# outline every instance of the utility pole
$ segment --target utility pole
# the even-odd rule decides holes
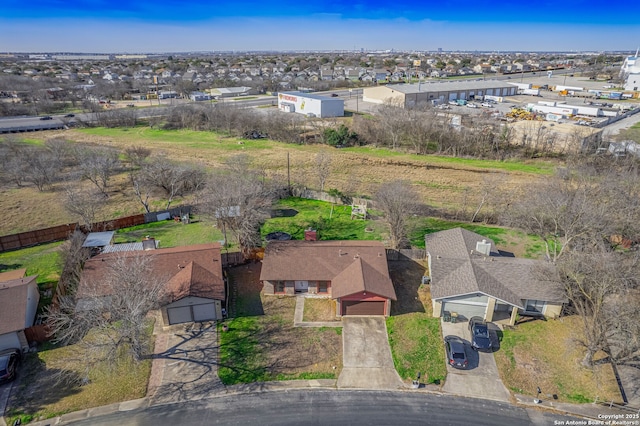
[[[288,151],[287,153],[287,170],[288,188],[288,192],[290,196],[291,194],[291,189],[290,170],[290,156]]]

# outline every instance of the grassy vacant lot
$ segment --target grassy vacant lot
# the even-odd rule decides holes
[[[569,316],[554,320],[543,321],[538,320],[520,324],[515,330],[504,330],[500,348],[494,355],[504,384],[514,392],[535,396],[538,385],[545,394],[557,394],[560,401],[576,403],[585,403],[592,402],[597,398],[601,401],[621,401],[621,396],[610,364],[605,363],[589,369],[581,365],[584,352],[574,338],[581,335],[580,320],[577,316]]]
[[[382,240],[386,229],[385,225],[379,221],[351,219],[351,206],[337,205],[327,202],[292,197],[278,201],[274,208],[276,212],[293,215],[288,217],[274,217],[266,221],[261,230],[263,237],[271,232],[282,231],[291,234],[293,239],[304,239],[304,230],[310,227],[318,231],[318,239],[323,240]]]
[[[431,300],[428,286],[419,285],[426,268],[425,262],[397,261],[390,263],[390,272],[396,291],[398,301],[392,304],[392,316],[387,319],[387,328],[395,367],[402,379],[408,381],[415,379],[417,372],[421,372],[423,383],[441,383],[446,375],[446,370],[442,337],[439,318],[432,318]]]
[[[132,399],[140,398],[145,396],[151,368],[151,360],[145,360],[137,364],[131,361],[123,361],[115,365],[99,362],[92,363],[90,370],[84,370],[85,363],[78,361],[86,357],[82,343],[63,347],[46,346],[38,352],[29,354],[24,358],[8,404],[6,416],[10,425],[19,417],[23,422],[49,418],[66,413]],[[70,382],[60,380],[62,375],[71,380]],[[88,376],[88,384],[81,384],[82,380]],[[152,327],[147,329],[151,336]]]
[[[225,323],[228,327],[228,331],[220,333],[220,366],[218,372],[220,379],[226,384],[258,382],[262,381],[323,378],[337,378],[342,366],[342,346],[340,334],[331,328],[293,328],[293,321],[295,298],[291,297],[266,296],[260,294],[261,287],[259,282],[260,264],[250,264],[234,268],[231,272],[232,284],[237,290],[236,317]]]
[[[115,243],[140,242],[142,238],[148,235],[160,241],[160,247],[163,248],[217,242],[222,242],[224,239],[223,233],[210,222],[205,220],[201,220],[196,218],[191,223],[187,224],[178,223],[172,220],[160,221],[117,230],[115,236]]]
[[[344,192],[355,192],[362,195],[372,195],[383,182],[400,178],[413,182],[425,202],[437,208],[457,208],[463,201],[469,205],[478,205],[474,195],[480,193],[484,176],[500,175],[504,177],[499,189],[516,192],[521,185],[543,177],[553,171],[554,163],[537,161],[503,162],[416,155],[368,147],[360,147],[337,150],[326,146],[285,144],[268,140],[242,140],[211,132],[201,132],[184,130],[174,131],[142,127],[111,129],[99,128],[41,132],[29,136],[32,144],[57,137],[76,142],[109,146],[121,149],[134,145],[141,145],[151,149],[154,155],[162,153],[175,160],[200,163],[209,168],[219,167],[230,156],[242,153],[252,158],[255,165],[266,172],[267,177],[286,181],[288,155],[290,159],[291,182],[313,188],[319,187],[315,157],[318,152],[328,152],[332,157],[332,170],[325,188],[335,188]],[[63,209],[62,184],[57,184],[52,189],[41,193],[30,186],[20,188],[7,186],[0,189],[0,206],[8,215],[0,226],[0,235],[76,221]],[[114,177],[106,207],[99,213],[100,220],[140,212],[142,207],[135,199],[125,172]],[[162,194],[154,194],[154,208],[162,204]]]

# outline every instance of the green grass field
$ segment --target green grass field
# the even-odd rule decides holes
[[[424,155],[408,154],[383,148],[367,147],[355,147],[343,148],[341,151],[363,154],[380,158],[391,158],[415,160],[436,166],[457,165],[486,169],[504,170],[510,172],[519,172],[546,175],[550,175],[554,173],[556,167],[554,163],[543,161],[506,161],[486,160],[463,158],[428,155]]]
[[[310,227],[317,230],[319,240],[381,240],[385,231],[385,225],[376,221],[351,219],[351,206],[337,205],[327,202],[297,198],[288,198],[279,201],[274,207],[275,210],[294,210],[298,213],[291,217],[275,217],[267,220],[261,230],[263,237],[272,232],[280,231],[290,233],[293,239],[304,239],[304,231]]]
[[[203,220],[195,219],[189,224],[177,223],[171,220],[150,223],[122,229],[116,231],[115,238],[115,243],[139,242],[147,235],[160,241],[160,248],[173,247],[216,242],[222,242],[224,239],[223,233],[210,222]]]
[[[219,133],[187,130],[174,130],[152,129],[146,126],[140,126],[132,128],[88,128],[79,130],[86,134],[119,138],[127,138],[134,137],[160,143],[179,144],[186,147],[202,149],[213,149],[227,151],[249,151],[253,149],[263,149],[268,145],[286,146],[290,150],[309,149],[304,145],[286,144],[266,139],[252,140],[225,137]],[[341,149],[340,152],[351,152],[381,158],[394,158],[418,161],[436,166],[457,165],[485,169],[490,169],[546,175],[554,174],[555,166],[553,162],[535,160],[517,161],[505,161],[485,160],[439,156],[409,154],[384,148],[366,147],[352,147]],[[237,143],[241,140],[242,144]]]
[[[23,268],[27,269],[26,276],[38,275],[37,281],[40,285],[53,284],[59,279],[62,268],[60,253],[60,247],[63,242],[55,242],[17,250],[0,253],[0,272]]]

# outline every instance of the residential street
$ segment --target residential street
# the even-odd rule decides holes
[[[502,403],[482,400],[408,392],[309,390],[289,390],[287,391],[233,395],[200,401],[151,407],[146,409],[115,413],[100,417],[82,420],[72,423],[79,426],[128,425],[144,426],[185,425],[298,425],[302,424],[325,425],[345,424],[358,425],[488,425],[550,425],[556,420],[564,420],[572,417],[556,414],[536,413],[534,424],[526,410]]]

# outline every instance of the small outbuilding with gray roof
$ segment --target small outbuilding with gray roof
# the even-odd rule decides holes
[[[476,233],[460,228],[453,229],[426,235],[425,239],[431,284],[431,292],[434,316],[438,317],[453,314],[468,319],[473,316],[479,316],[488,321],[500,321],[510,325],[514,325],[517,314],[558,317],[567,299],[554,267],[551,263],[536,260],[515,258],[497,250],[493,241]]]
[[[409,108],[424,104],[430,104],[434,103],[441,104],[460,99],[467,100],[479,99],[485,96],[512,96],[517,94],[517,87],[505,82],[496,80],[466,81],[457,80],[444,82],[427,82],[408,84],[392,84],[363,88],[363,101],[379,104],[389,103],[393,105]]]
[[[271,241],[266,245],[260,279],[263,283],[265,294],[287,295],[306,294],[333,298],[337,301],[336,316],[351,315],[380,315],[389,316],[391,301],[397,299],[389,274],[385,249],[381,242],[373,241]]]

